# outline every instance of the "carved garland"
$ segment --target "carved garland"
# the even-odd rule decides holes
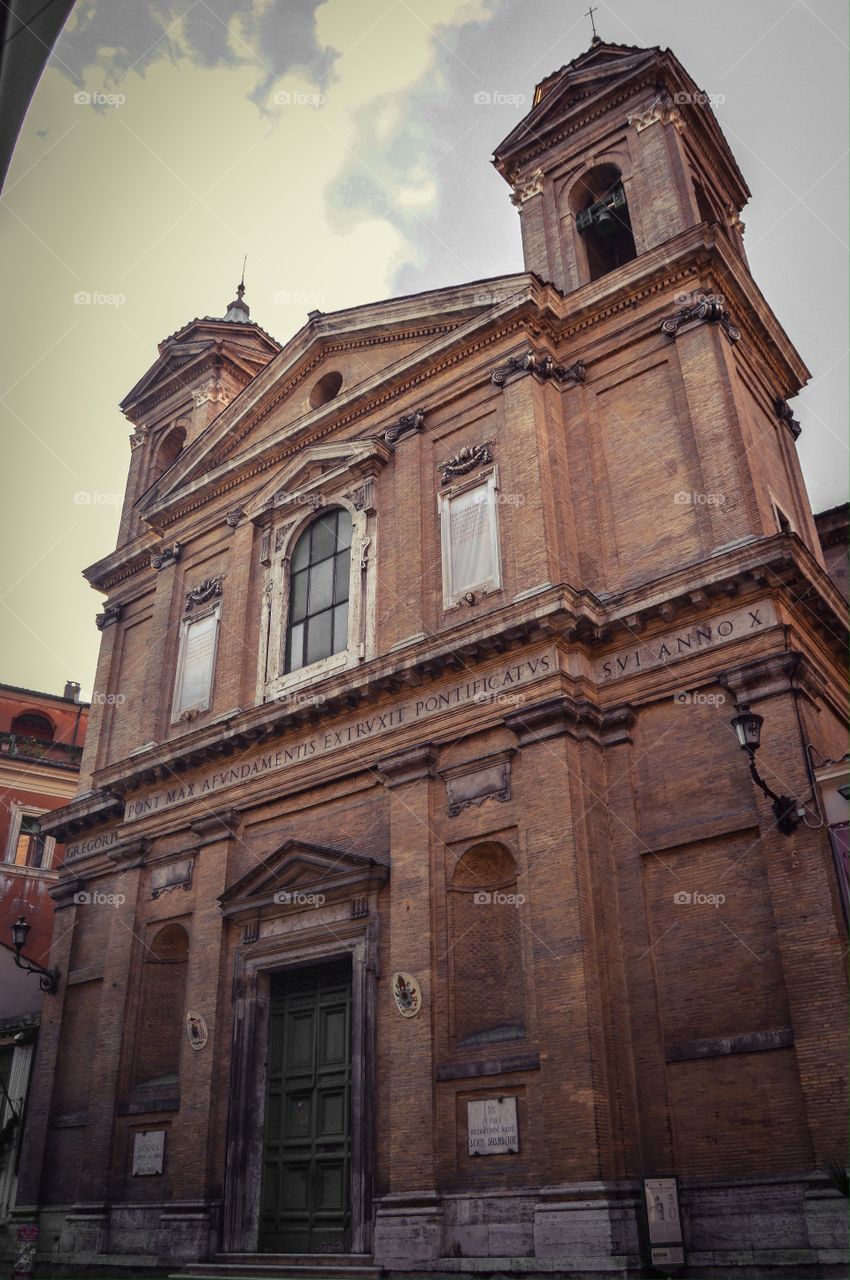
[[[185,592],[185,612],[191,612],[195,606],[204,603],[210,599],[221,596],[222,592],[222,586],[225,575],[223,574],[205,580],[197,586]]]
[[[477,467],[492,461],[493,457],[490,441],[462,448],[458,454],[439,465],[442,485],[450,483],[452,479],[470,472]]]

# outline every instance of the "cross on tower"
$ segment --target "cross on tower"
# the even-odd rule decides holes
[[[591,5],[585,15],[589,17],[591,21],[593,34],[593,41],[597,41],[599,39],[595,24],[594,13],[598,11],[598,6],[595,7]]]

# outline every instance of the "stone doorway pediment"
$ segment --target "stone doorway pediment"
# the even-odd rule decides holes
[[[290,839],[231,885],[219,899],[223,914],[229,918],[287,905],[280,895],[289,894],[307,900],[319,894],[324,901],[336,901],[368,895],[378,890],[389,879],[389,866],[368,856],[334,848]]]

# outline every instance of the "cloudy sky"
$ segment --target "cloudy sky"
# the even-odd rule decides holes
[[[69,677],[92,689],[98,637],[93,620],[100,598],[82,581],[80,569],[113,549],[129,453],[128,428],[117,403],[155,358],[157,342],[195,315],[224,314],[247,254],[247,297],[255,320],[284,342],[312,308],[326,310],[522,269],[518,222],[505,185],[488,162],[494,147],[529,108],[535,82],[588,47],[587,0],[78,0],[30,105],[0,204],[3,328],[0,411],[3,435],[0,681],[59,692]],[[598,0],[597,25],[607,41],[671,47],[703,90],[715,96],[717,115],[754,195],[744,214],[749,259],[755,278],[814,374],[793,408],[805,429],[798,445],[815,510],[847,497],[846,395],[847,371],[847,12],[844,0]]]

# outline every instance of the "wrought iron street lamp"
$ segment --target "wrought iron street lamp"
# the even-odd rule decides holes
[[[800,818],[797,814],[798,802],[793,798],[783,795],[777,795],[762,778],[755,767],[755,754],[760,745],[763,717],[751,711],[748,705],[741,704],[737,715],[731,721],[740,746],[747,754],[750,771],[754,782],[771,801],[778,830],[785,835],[790,835],[799,824]]]
[[[15,964],[26,972],[36,974],[39,978],[39,984],[42,990],[48,994],[55,995],[58,989],[60,974],[58,968],[46,969],[36,963],[32,962],[21,955],[31,928],[25,917],[21,916],[11,927],[15,956]]]

